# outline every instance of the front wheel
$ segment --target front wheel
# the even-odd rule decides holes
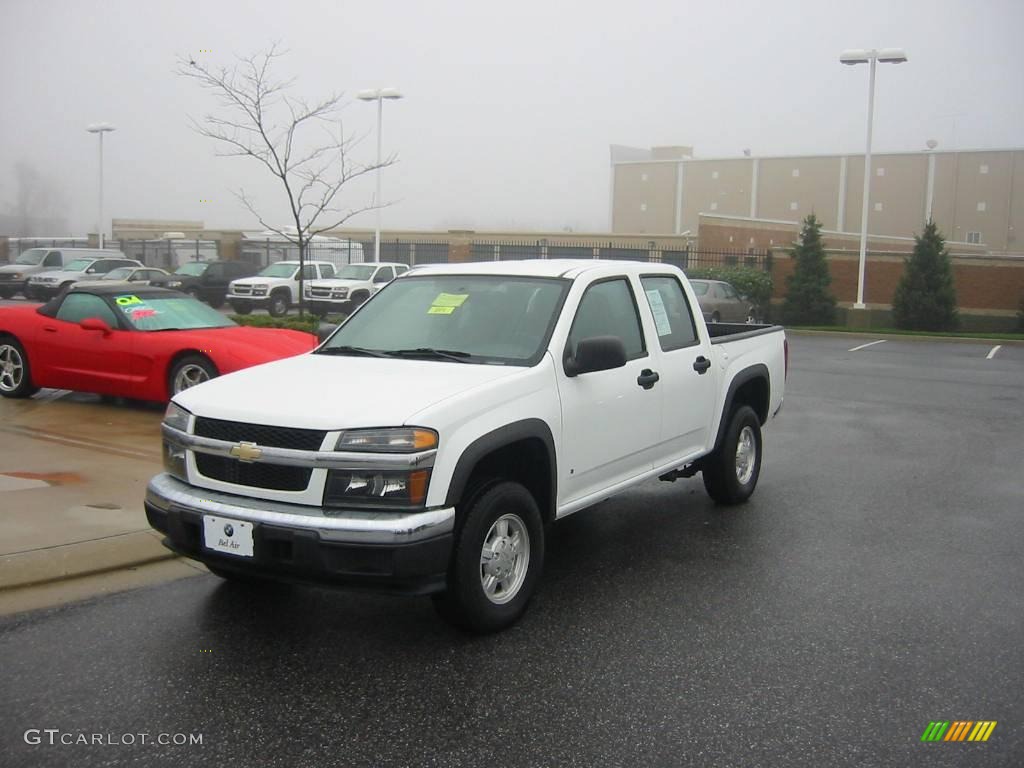
[[[481,488],[470,498],[457,533],[448,579],[447,591],[435,597],[435,604],[440,614],[450,622],[465,629],[482,633],[498,631],[515,623],[526,609],[542,571],[545,550],[544,527],[536,501],[526,488],[515,482],[502,481]]]
[[[286,315],[288,311],[290,302],[287,294],[283,292],[279,292],[271,295],[268,307],[269,314],[274,317],[280,317]]]
[[[747,501],[755,489],[760,471],[762,448],[762,438],[759,418],[753,409],[748,406],[742,406],[733,412],[721,445],[718,449],[706,458],[702,471],[703,481],[708,494],[719,504],[734,505]]]
[[[187,389],[216,377],[218,373],[212,362],[206,357],[196,354],[190,354],[182,357],[171,368],[168,378],[168,388],[171,398]]]
[[[11,398],[27,398],[39,390],[32,382],[28,358],[20,342],[12,336],[0,336],[0,396]]]

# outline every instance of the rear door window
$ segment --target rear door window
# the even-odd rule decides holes
[[[679,281],[674,276],[642,276],[641,282],[654,319],[660,347],[666,352],[691,346],[697,343],[698,339],[692,311]]]
[[[50,251],[45,257],[42,264],[43,268],[60,267],[63,265],[62,256],[60,251]]]
[[[334,276],[335,272],[333,265],[327,264],[321,264],[320,269],[321,277],[326,279],[327,278],[331,278]]]

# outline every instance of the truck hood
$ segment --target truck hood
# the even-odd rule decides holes
[[[307,284],[311,286],[329,288],[365,286],[369,282],[353,279],[323,279],[307,281]]]
[[[271,277],[249,276],[251,277],[240,278],[230,281],[231,285],[239,284],[244,285],[258,285],[287,284],[293,282],[292,278],[284,277]]]
[[[266,425],[326,430],[349,428],[401,426],[414,414],[440,401],[523,371],[522,367],[455,363],[451,362],[305,354],[229,374],[184,391],[174,398],[174,402],[198,416]]]
[[[37,266],[31,265],[24,265],[6,264],[4,265],[0,265],[0,274],[23,273],[37,273],[41,269]]]

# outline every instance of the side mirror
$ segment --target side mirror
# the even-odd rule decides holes
[[[94,318],[86,318],[80,321],[80,327],[85,330],[90,331],[97,331],[102,332],[105,337],[113,331],[105,321],[100,318],[92,317]]]
[[[626,352],[622,339],[615,336],[600,336],[583,339],[576,344],[576,356],[565,359],[564,368],[567,376],[572,377],[582,374],[623,367],[626,362]]]
[[[336,330],[338,326],[334,324],[323,322],[321,322],[318,327],[316,334],[319,342],[323,342]]]

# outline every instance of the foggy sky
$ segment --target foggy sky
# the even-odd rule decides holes
[[[13,166],[23,160],[52,179],[68,202],[67,218],[75,234],[95,229],[98,148],[87,124],[106,120],[118,128],[105,139],[106,218],[202,219],[210,227],[261,228],[229,192],[242,186],[257,198],[266,217],[288,224],[279,189],[252,160],[215,157],[215,146],[189,129],[187,116],[201,117],[212,105],[194,83],[174,74],[176,56],[191,55],[209,64],[230,63],[233,55],[260,52],[277,39],[290,51],[278,74],[297,77],[297,93],[313,99],[339,89],[354,99],[344,110],[345,131],[364,136],[355,159],[373,161],[376,108],[353,98],[358,89],[396,85],[407,98],[384,106],[384,150],[398,154],[399,164],[384,170],[385,228],[484,228],[608,230],[608,145],[687,144],[703,157],[816,153],[863,152],[868,70],[838,64],[839,51],[853,47],[905,47],[909,63],[878,66],[874,149],[914,151],[934,137],[940,149],[1024,146],[1024,54],[1019,43],[1024,21],[1022,0],[950,0],[760,1],[601,0],[484,2],[478,0],[230,2],[223,0],[1,0],[0,210],[13,202]],[[373,187],[362,183],[346,196],[351,206],[366,203]],[[351,225],[373,227],[373,214],[361,214]]]

